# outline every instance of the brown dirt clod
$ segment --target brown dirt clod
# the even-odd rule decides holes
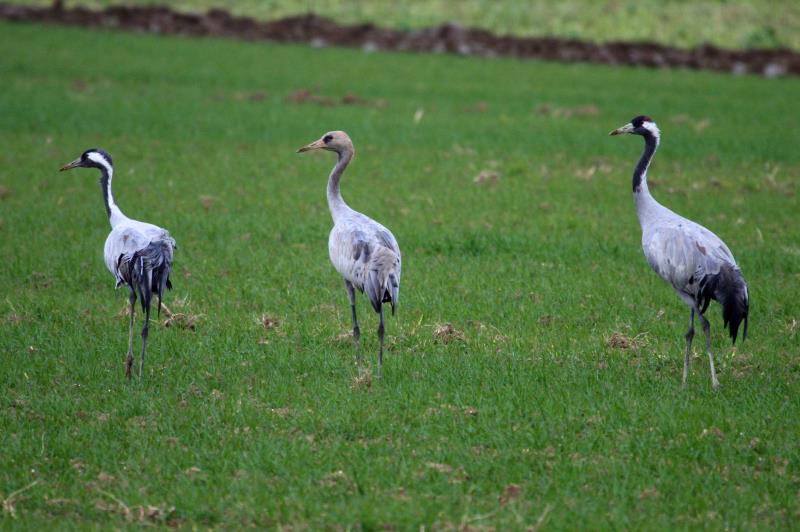
[[[436,324],[433,335],[435,340],[443,342],[443,343],[447,344],[453,341],[465,341],[466,339],[465,335],[460,331],[456,329],[452,324],[448,323]]]

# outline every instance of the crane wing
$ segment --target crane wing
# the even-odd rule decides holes
[[[376,222],[370,220],[370,236],[369,240],[372,248],[372,255],[369,262],[364,290],[374,309],[378,312],[383,302],[389,302],[392,308],[393,315],[399,299],[399,290],[401,270],[401,257],[399,247],[396,240],[390,231]]]
[[[389,249],[395,253],[399,258],[400,254],[400,250],[396,240],[389,230],[381,226],[375,233],[375,237],[377,241],[383,246]]]
[[[653,270],[680,292],[696,297],[701,283],[710,276],[717,275],[722,267],[726,265],[736,268],[736,263],[730,251],[721,239],[707,229],[688,220],[682,219],[679,223],[660,226],[643,237],[643,249],[646,257]]]
[[[368,263],[372,252],[372,248],[369,243],[369,238],[362,230],[356,230],[349,234],[350,246],[351,244],[352,259],[355,263],[360,262]]]
[[[106,239],[104,250],[104,260],[108,269],[115,276],[117,288],[125,281],[120,266],[122,261],[131,259],[136,253],[144,250],[154,242],[163,242],[169,249],[170,261],[171,263],[171,250],[176,247],[175,242],[166,230],[154,225],[131,220],[129,224],[115,227]]]
[[[135,252],[145,248],[150,244],[152,238],[141,231],[137,228],[130,226],[114,228],[106,239],[104,250],[104,259],[107,267],[114,276],[118,287],[124,282],[120,274],[119,267],[120,259],[125,256],[132,256]]]
[[[391,302],[393,313],[399,298],[401,263],[399,247],[393,235],[385,227],[362,215],[355,215],[336,224],[331,232],[329,240],[329,250],[331,261],[342,276],[360,290],[365,293],[376,311],[380,310],[382,302]]]

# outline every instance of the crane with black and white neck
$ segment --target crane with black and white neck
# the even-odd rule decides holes
[[[145,317],[141,333],[142,343],[139,367],[139,378],[143,375],[150,318],[150,309],[153,292],[159,299],[159,314],[164,290],[171,288],[170,276],[176,243],[167,230],[155,225],[128,218],[116,204],[112,191],[113,165],[111,156],[102,149],[88,149],[77,159],[63,166],[61,171],[77,168],[97,168],[101,174],[100,183],[106,212],[112,229],[105,242],[104,251],[105,264],[115,278],[116,289],[125,284],[129,291],[130,314],[129,337],[125,376],[130,380],[133,361],[133,334],[135,318],[135,305],[138,294]]]
[[[675,213],[655,200],[648,189],[647,172],[660,142],[660,129],[649,116],[639,115],[627,124],[610,132],[610,135],[633,134],[644,138],[645,148],[633,172],[632,187],[636,210],[642,231],[642,248],[649,264],[658,275],[673,287],[677,294],[690,308],[689,328],[685,336],[686,344],[682,383],[686,384],[690,359],[695,315],[699,318],[706,338],[706,348],[709,359],[712,385],[715,389],[720,385],[716,375],[711,344],[710,324],[704,315],[712,299],[721,304],[724,323],[734,344],[737,338],[740,324],[744,322],[743,339],[747,336],[749,305],[748,285],[728,246],[716,235],[705,227]]]

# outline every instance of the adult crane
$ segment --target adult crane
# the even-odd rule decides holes
[[[660,130],[652,119],[646,116],[637,116],[627,124],[610,132],[610,135],[633,134],[644,137],[645,149],[634,170],[632,184],[635,206],[642,230],[642,248],[649,264],[658,275],[673,287],[677,294],[690,308],[689,328],[685,336],[686,346],[682,383],[685,387],[687,379],[691,347],[694,334],[694,316],[698,316],[706,337],[706,348],[709,359],[712,385],[716,389],[719,385],[716,374],[711,346],[710,324],[704,315],[712,299],[720,303],[723,313],[724,327],[728,328],[732,343],[736,341],[740,324],[744,321],[743,340],[747,334],[749,305],[748,286],[728,246],[710,230],[673,212],[656,201],[650,193],[647,184],[647,171],[660,142]]]
[[[129,339],[125,375],[130,381],[133,362],[133,335],[137,294],[140,299],[145,318],[141,333],[142,343],[139,370],[139,378],[143,376],[144,364],[150,317],[150,306],[153,293],[157,294],[159,300],[158,313],[160,314],[161,301],[165,287],[171,289],[170,275],[176,243],[166,230],[157,226],[131,219],[124,215],[115,202],[112,192],[113,164],[110,154],[100,149],[88,149],[77,159],[63,166],[60,170],[63,171],[78,167],[98,169],[101,174],[100,183],[105,207],[112,229],[106,240],[104,248],[104,258],[106,266],[115,278],[117,288],[124,284],[128,287],[130,307]]]
[[[332,131],[325,134],[318,140],[300,148],[297,152],[303,152],[321,149],[334,152],[338,155],[337,161],[328,179],[327,190],[328,205],[334,224],[329,236],[328,246],[330,259],[334,267],[343,276],[350,303],[357,361],[360,368],[363,361],[360,349],[360,332],[356,312],[356,289],[366,294],[375,312],[379,314],[378,336],[379,340],[378,376],[381,372],[384,344],[384,303],[390,303],[393,315],[398,304],[401,270],[401,254],[396,239],[389,230],[379,223],[349,207],[342,197],[340,190],[341,176],[354,155],[354,147],[348,135],[342,131]]]

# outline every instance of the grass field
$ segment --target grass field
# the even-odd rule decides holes
[[[0,494],[3,528],[83,527],[122,527],[142,522],[196,527],[333,528],[550,528],[555,529],[792,528],[800,517],[799,391],[800,229],[797,224],[800,133],[795,118],[800,81],[430,55],[366,54],[360,51],[157,37],[19,25],[0,25],[0,254],[0,353]],[[751,286],[751,319],[749,340],[731,349],[716,304],[710,312],[722,388],[714,393],[700,341],[686,390],[680,387],[687,309],[645,263],[629,187],[631,170],[642,147],[640,138],[608,138],[607,133],[640,112],[660,123],[664,142],[651,170],[651,187],[658,200],[715,230],[732,248]],[[296,155],[294,150],[332,128],[348,131],[358,152],[343,180],[343,193],[350,204],[391,227],[405,255],[399,314],[387,321],[388,349],[383,379],[357,383],[346,294],[327,257],[328,214],[324,189],[332,155]],[[102,246],[109,229],[94,171],[57,172],[58,167],[97,145],[114,155],[116,197],[126,214],[168,227],[179,244],[168,307],[197,319],[196,328],[152,326],[145,381],[123,381],[127,301],[102,263]],[[364,348],[375,362],[377,319],[360,298]],[[295,93],[303,88],[336,100],[352,92],[359,105],[319,105]],[[614,348],[613,335],[634,339],[632,349]],[[446,322],[456,329],[449,337],[436,332]]]
[[[764,48],[787,47],[800,51],[800,3],[794,0],[615,0],[606,1],[578,0],[549,1],[545,0],[412,0],[401,2],[386,0],[173,0],[166,3],[175,9],[191,12],[203,12],[211,8],[224,8],[236,14],[267,20],[312,12],[346,23],[355,24],[367,21],[389,27],[414,28],[436,25],[447,21],[489,29],[496,32],[524,36],[551,36],[599,41],[617,40],[652,41],[682,47],[692,47],[708,43],[729,48]],[[165,5],[164,0],[66,0],[66,5],[95,8],[118,4],[137,5]],[[49,6],[53,0],[6,0],[15,3]]]

